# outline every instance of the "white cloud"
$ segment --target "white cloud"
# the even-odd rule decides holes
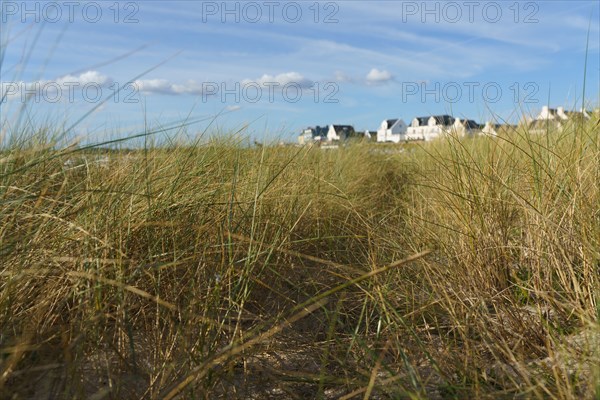
[[[83,73],[78,76],[68,75],[62,77],[56,80],[59,85],[63,85],[67,83],[71,84],[76,83],[82,85],[91,84],[103,86],[110,85],[113,81],[112,79],[102,74],[97,71],[88,71]]]
[[[373,68],[367,75],[366,77],[367,83],[376,84],[384,83],[393,80],[393,77],[391,73],[386,70],[379,70],[375,68]]]
[[[169,94],[177,94],[172,85],[167,79],[149,79],[147,80],[137,80],[133,83],[136,87],[139,92],[146,94],[154,93]]]
[[[242,81],[243,85],[252,83],[256,83],[262,86],[278,85],[283,86],[291,84],[299,85],[302,88],[309,88],[315,85],[313,81],[296,72],[285,72],[287,73],[282,73],[275,76],[267,74],[262,75],[260,78],[251,80],[250,79],[246,79]]]
[[[19,99],[22,101],[28,101],[31,99],[52,103],[65,102],[71,102],[80,99],[98,101],[103,94],[101,89],[107,87],[113,83],[113,79],[96,71],[88,71],[79,75],[66,75],[53,80],[47,80],[8,82],[3,82],[0,86],[0,100],[8,99],[9,100]],[[95,90],[88,90],[92,86],[96,88]]]
[[[137,80],[133,83],[139,92],[145,94],[151,94],[155,93],[157,94],[180,95],[186,94],[199,95],[203,93],[204,85],[192,80],[187,81],[185,84],[175,84],[166,79],[148,79],[144,80]]]
[[[195,80],[189,80],[184,84],[173,84],[172,87],[173,91],[177,94],[186,94],[199,95],[206,91],[202,88],[204,84],[196,82]]]
[[[187,95],[217,95],[224,87],[231,89],[235,87],[236,82],[198,82],[193,80],[189,80],[185,83],[181,84],[172,82],[167,79],[143,79],[133,82],[138,92],[145,94]],[[314,85],[313,81],[296,72],[288,72],[275,75],[263,74],[260,78],[254,79],[245,79],[239,83],[241,87],[250,84],[256,84],[262,87],[272,87],[281,89],[283,86],[292,84],[297,85],[302,89],[310,88]]]

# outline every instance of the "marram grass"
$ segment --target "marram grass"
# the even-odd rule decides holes
[[[334,150],[286,147],[246,148],[226,139],[193,146],[151,147],[139,150],[61,149],[46,138],[26,146],[15,143],[0,154],[0,397],[15,399],[54,398],[108,399],[233,398],[592,398],[599,395],[600,183],[600,133],[596,119],[561,131],[535,135],[520,129],[497,136],[467,139],[445,138],[432,143],[394,147],[360,144]]]

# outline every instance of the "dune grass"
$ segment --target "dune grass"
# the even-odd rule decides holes
[[[0,154],[0,398],[119,398],[226,398],[592,398],[599,395],[600,200],[600,131],[596,119],[537,136],[520,128],[497,137],[445,138],[432,143],[384,148],[370,144],[357,144],[336,150],[287,147],[246,148],[227,138],[193,146],[178,145],[129,150],[58,148],[47,138],[13,143]]]

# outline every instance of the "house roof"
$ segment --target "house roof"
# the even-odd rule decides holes
[[[455,123],[455,118],[451,116],[447,115],[438,115],[433,117],[435,120],[437,125],[440,125],[449,126]]]
[[[582,112],[578,111],[564,111],[565,115],[566,115],[570,118],[588,118],[589,112],[586,111],[587,115]]]
[[[488,122],[490,126],[496,129],[501,128],[510,129],[508,128],[513,129],[517,128],[517,125],[508,124],[496,123]],[[544,123],[546,122],[544,121],[540,121]],[[482,125],[482,127],[484,126],[486,125]],[[536,121],[534,120],[535,121],[530,121],[532,122]]]
[[[345,132],[354,132],[354,127],[350,125],[332,125],[336,133]]]
[[[328,129],[329,128],[325,125],[326,126],[316,126],[315,131],[317,135],[322,135],[327,133]]]
[[[417,117],[414,119],[418,120],[419,126],[427,126],[430,118],[432,117],[436,120],[436,125],[450,126],[454,124],[455,120],[455,118],[451,116],[447,115],[435,115],[433,116],[429,116]]]
[[[464,126],[469,129],[480,129],[480,124],[479,124],[473,120],[467,120],[463,122]]]
[[[387,125],[388,129],[395,125],[398,120],[399,119],[388,119],[390,120],[386,120]]]
[[[417,117],[415,118],[418,122],[420,127],[421,126],[426,126],[430,117]]]
[[[302,135],[310,133],[313,137],[318,136],[326,135],[328,130],[328,126],[321,126],[317,125],[316,127],[308,127],[303,130],[301,134]]]

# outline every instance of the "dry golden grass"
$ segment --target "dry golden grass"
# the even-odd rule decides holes
[[[395,154],[375,145],[357,144],[334,151],[285,147],[245,148],[225,139],[194,146],[152,147],[134,151],[104,151],[100,149],[58,149],[42,138],[34,146],[14,144],[0,154],[0,352],[0,398],[54,398],[110,399],[226,398],[592,398],[599,393],[600,192],[600,132],[595,121],[543,135],[531,135],[523,129],[492,138],[442,139],[435,143],[403,147]]]

